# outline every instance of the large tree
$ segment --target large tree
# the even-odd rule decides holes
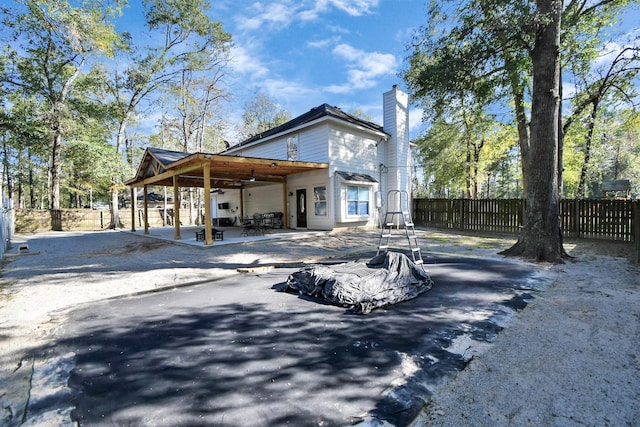
[[[559,262],[566,254],[563,249],[559,213],[558,174],[560,83],[560,46],[561,20],[563,5],[563,0],[536,0],[535,40],[531,56],[533,72],[533,89],[532,94],[530,143],[526,169],[529,183],[525,188],[526,204],[525,222],[520,237],[514,246],[502,253],[506,255],[516,255],[540,261]]]
[[[99,56],[111,53],[116,37],[113,27],[107,20],[117,12],[120,5],[117,1],[106,7],[102,2],[88,1],[77,7],[67,1],[51,0],[28,0],[14,9],[3,8],[3,24],[8,30],[4,54],[12,60],[6,62],[1,79],[6,86],[28,98],[35,97],[43,108],[41,112],[50,134],[51,166],[51,195],[50,208],[57,211],[60,207],[60,183],[61,153],[65,137],[74,126],[70,101],[75,95],[78,80],[84,74],[87,62]]]
[[[581,90],[577,93],[572,114],[563,122],[563,133],[566,134],[577,121],[583,117],[581,130],[586,130],[583,137],[584,141],[583,158],[576,194],[576,198],[583,198],[586,193],[587,172],[590,166],[592,147],[594,143],[596,127],[600,116],[607,112],[607,105],[614,107],[609,109],[620,110],[619,105],[626,103],[633,107],[634,100],[637,96],[634,83],[634,79],[640,70],[640,46],[624,46],[615,55],[613,60],[603,69],[596,80],[590,79],[583,83]],[[579,73],[578,77],[585,77]]]
[[[284,123],[291,119],[290,113],[280,107],[275,99],[271,98],[263,92],[258,91],[254,95],[245,105],[245,110],[242,117],[242,124],[238,128],[238,133],[241,140],[247,139],[260,133]]]
[[[115,76],[109,89],[116,102],[115,116],[118,122],[118,129],[116,135],[116,152],[121,153],[126,144],[128,124],[135,114],[142,114],[145,106],[153,104],[152,95],[157,94],[180,82],[183,77],[197,73],[210,73],[216,77],[214,82],[219,83],[220,69],[225,66],[231,43],[231,35],[223,30],[220,22],[213,21],[207,14],[210,3],[206,0],[144,0],[146,25],[149,33],[158,35],[151,40],[161,40],[159,44],[148,46],[137,46],[129,34],[125,35],[129,42],[126,52],[125,69],[114,69]],[[118,228],[121,224],[118,207],[118,191],[122,184],[122,176],[113,176],[110,228]],[[186,142],[190,139],[192,131],[184,126]]]
[[[625,0],[606,0],[596,3],[573,0],[565,7],[562,2],[520,0],[454,1],[432,2],[429,11],[429,25],[415,38],[405,79],[415,98],[428,113],[437,112],[458,99],[461,93],[474,98],[478,103],[486,105],[499,102],[512,107],[514,120],[517,127],[527,207],[526,223],[519,241],[509,253],[535,259],[557,262],[564,256],[560,235],[558,204],[558,186],[561,171],[562,129],[558,112],[552,117],[546,107],[551,101],[560,110],[560,86],[561,42],[563,33],[575,38],[579,32],[584,42],[571,44],[573,49],[582,46],[583,52],[598,45],[596,34],[620,8],[629,3]],[[557,126],[554,139],[545,139],[544,132],[553,123]],[[575,50],[568,50],[574,53],[572,64],[588,60],[590,55],[578,55]],[[548,38],[551,30],[558,39],[558,46],[551,46]],[[558,73],[551,75],[543,67],[550,64],[558,67]],[[549,86],[546,101],[539,91],[546,82]],[[562,31],[563,16],[573,32]],[[542,245],[543,239],[535,236],[555,236]],[[452,13],[448,6],[453,3],[459,5]],[[551,77],[558,80],[544,82],[539,80]],[[551,164],[545,156],[554,157],[555,164]],[[548,188],[552,183],[556,189]]]

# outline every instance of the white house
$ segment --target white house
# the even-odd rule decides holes
[[[395,86],[383,95],[384,122],[382,126],[363,120],[327,104],[316,107],[284,124],[244,141],[221,154],[227,155],[278,160],[327,163],[329,168],[286,176],[285,201],[279,196],[282,192],[281,184],[257,183],[243,187],[241,196],[237,191],[226,191],[212,199],[213,217],[232,217],[239,209],[246,215],[268,212],[287,212],[287,223],[290,228],[325,230],[342,227],[365,226],[378,226],[380,216],[386,210],[387,192],[391,190],[410,191],[410,165],[408,115],[408,95]]]
[[[142,188],[144,193],[145,232],[148,232],[148,186],[173,186],[174,201],[179,199],[181,187],[204,187],[204,219],[218,225],[237,223],[238,218],[260,213],[281,219],[281,226],[299,229],[327,230],[343,227],[370,227],[379,225],[381,216],[388,210],[395,211],[409,209],[410,163],[408,117],[408,96],[395,85],[391,90],[383,94],[384,122],[382,126],[363,120],[325,103],[281,125],[248,139],[220,154],[190,153],[147,148],[134,178],[125,183],[131,187],[133,200],[137,188]],[[400,200],[387,198],[388,191],[399,190],[405,192],[404,206],[398,206]],[[180,239],[179,209],[174,222],[176,239]],[[212,244],[211,229],[206,229],[205,244]],[[136,217],[135,205],[132,205],[132,219]],[[385,206],[393,201],[394,207]]]

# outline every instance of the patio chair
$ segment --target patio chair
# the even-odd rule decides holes
[[[256,229],[253,222],[253,218],[247,217],[242,217],[241,220],[242,225],[243,229],[241,233],[241,236],[246,236],[255,235],[256,231]]]
[[[259,213],[257,213],[253,215],[253,224],[255,231],[255,235],[264,235],[267,230],[268,232],[268,227],[263,214]]]
[[[212,228],[212,236],[214,241],[220,241],[224,240],[223,236],[224,232],[224,230],[220,230],[215,228]],[[205,229],[202,229],[195,232],[196,236],[196,241],[204,241],[205,237]]]

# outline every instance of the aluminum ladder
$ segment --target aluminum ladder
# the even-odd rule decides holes
[[[402,236],[402,229],[407,240],[411,255],[415,264],[421,265],[424,270],[424,265],[420,249],[418,243],[414,225],[409,208],[409,196],[407,191],[397,190],[392,190],[387,193],[386,213],[381,224],[381,231],[378,245],[377,254],[389,251],[391,238]],[[394,233],[394,229],[400,231]]]

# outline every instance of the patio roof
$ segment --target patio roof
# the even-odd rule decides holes
[[[149,235],[147,189],[149,185],[173,186],[174,200],[179,200],[179,187],[204,187],[204,224],[212,224],[210,203],[212,189],[220,188],[231,189],[241,189],[246,186],[266,182],[280,183],[283,187],[283,205],[285,228],[288,223],[285,189],[286,179],[289,175],[318,170],[328,169],[329,165],[325,163],[290,161],[215,154],[179,152],[154,148],[146,148],[135,177],[125,182],[131,189],[131,199],[136,200],[135,189],[141,186],[144,190],[144,233]],[[181,240],[179,209],[174,209],[174,240]],[[213,245],[212,227],[205,227],[204,245]],[[131,203],[132,231],[135,231],[135,220],[136,212],[135,203]],[[242,192],[240,192],[240,204],[242,217]]]
[[[135,177],[124,183],[131,187],[141,187],[149,185],[174,186],[174,177],[176,177],[178,187],[205,187],[204,178],[206,164],[210,168],[209,188],[241,188],[246,184],[253,182],[271,182],[284,183],[288,175],[317,170],[328,169],[329,165],[325,163],[292,161],[215,154],[179,152],[154,148],[147,148],[140,163]]]

